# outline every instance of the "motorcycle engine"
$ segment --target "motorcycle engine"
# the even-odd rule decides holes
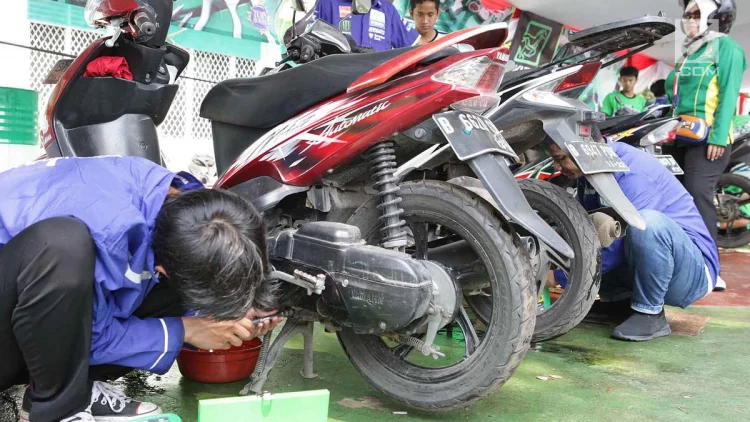
[[[339,324],[353,328],[357,334],[374,334],[404,331],[415,332],[430,320],[442,327],[453,319],[461,303],[458,285],[445,268],[438,264],[430,261],[417,260],[406,254],[379,247],[366,245],[357,227],[336,222],[310,222],[297,229],[286,229],[268,237],[268,252],[275,267],[291,270],[304,268],[305,272],[325,275],[326,280],[318,308]]]

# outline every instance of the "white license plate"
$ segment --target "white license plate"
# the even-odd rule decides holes
[[[575,161],[582,173],[586,175],[599,173],[628,172],[629,168],[625,163],[615,152],[610,145],[605,143],[591,142],[564,142],[568,151],[568,155]]]

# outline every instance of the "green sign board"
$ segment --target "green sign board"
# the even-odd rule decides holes
[[[0,144],[29,145],[37,145],[38,140],[36,127],[37,121],[38,93],[34,91],[21,89],[0,87]]]

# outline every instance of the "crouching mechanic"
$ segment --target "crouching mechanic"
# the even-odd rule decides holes
[[[263,220],[248,202],[231,192],[205,189],[188,174],[175,174],[146,160],[132,157],[54,159],[0,173],[0,357],[0,392],[14,384],[29,383],[23,400],[21,418],[35,422],[64,421],[125,421],[161,412],[156,405],[130,399],[105,381],[115,379],[135,368],[163,374],[171,367],[185,342],[202,349],[225,349],[266,333],[280,321],[273,317],[267,324],[254,325],[251,319],[266,316],[273,303],[273,286],[263,282],[268,268]]]
[[[613,174],[622,191],[643,217],[647,226],[644,231],[628,226],[625,237],[602,249],[603,273],[600,295],[602,302],[616,302],[626,305],[632,315],[613,330],[612,337],[620,340],[643,341],[668,335],[671,331],[664,312],[664,305],[686,307],[713,291],[719,268],[719,259],[716,247],[692,198],[676,178],[658,161],[647,153],[623,143],[612,143],[612,149],[628,166],[630,171]],[[578,179],[578,199],[588,211],[604,206],[598,195],[586,182],[574,161],[559,146],[549,142],[546,147],[548,153],[554,160],[556,169],[568,177]]]

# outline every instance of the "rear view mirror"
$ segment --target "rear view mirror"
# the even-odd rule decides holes
[[[303,0],[292,0],[292,8],[296,11],[302,12],[306,12],[306,9]]]
[[[353,0],[353,7],[352,14],[357,15],[363,15],[369,13],[372,7],[372,0]]]

